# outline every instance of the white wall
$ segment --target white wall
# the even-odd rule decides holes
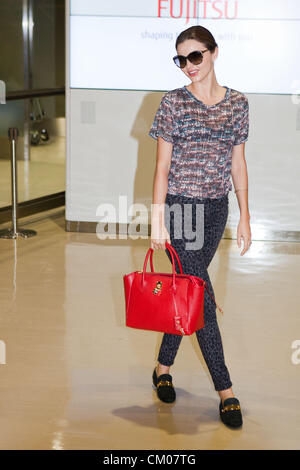
[[[97,206],[102,203],[113,203],[117,209],[119,195],[127,195],[129,205],[134,202],[145,202],[150,209],[156,154],[156,141],[147,135],[163,93],[161,92],[69,89],[69,70],[68,39],[69,35],[67,29],[66,40],[67,46],[66,77],[67,160],[66,173],[66,220],[71,221],[95,222],[100,219],[96,215]],[[250,121],[249,138],[245,148],[249,180],[249,205],[253,238],[265,239],[264,230],[287,231],[300,231],[300,187],[299,183],[300,167],[300,104],[294,104],[291,95],[271,95],[247,94],[250,107]],[[235,227],[238,220],[239,211],[235,195],[231,190],[228,227]],[[91,123],[82,121],[90,119]]]

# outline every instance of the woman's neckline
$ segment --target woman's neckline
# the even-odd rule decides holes
[[[230,88],[226,86],[222,86],[227,89],[226,90],[224,98],[220,101],[219,102],[212,105],[208,105],[204,103],[200,100],[188,89],[186,85],[185,84],[182,88],[194,99],[203,106],[207,108],[212,108],[217,106],[224,102],[229,96],[230,92]]]

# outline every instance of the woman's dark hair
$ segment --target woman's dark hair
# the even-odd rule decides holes
[[[218,45],[209,30],[204,27],[199,25],[195,25],[181,32],[177,38],[175,46],[177,50],[178,45],[188,39],[193,39],[198,41],[204,44],[206,48],[210,50],[213,53],[215,49]]]

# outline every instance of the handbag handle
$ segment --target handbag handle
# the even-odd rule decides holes
[[[177,253],[175,249],[172,245],[167,242],[165,242],[166,249],[172,250],[174,255],[175,255],[177,261],[179,266],[180,272],[180,274],[183,274],[182,266],[179,258]],[[154,272],[153,261],[153,249],[150,254],[150,258],[151,272]]]
[[[172,245],[167,242],[165,242],[166,248],[171,249],[175,255],[177,261],[179,266],[180,272],[180,274],[183,274],[182,266],[179,258],[177,253],[175,249]]]
[[[203,280],[204,287],[205,287],[208,292],[208,293],[221,313],[224,314],[224,312],[220,306],[219,306],[215,300],[215,299],[209,290],[207,286],[207,285],[206,281]],[[180,261],[178,257],[178,255],[174,247],[167,242],[166,241],[166,245],[172,249],[175,255],[179,265],[181,273],[182,273],[182,269]]]
[[[203,280],[204,287],[205,287],[212,300],[213,300],[215,304],[221,313],[224,314],[224,312],[220,306],[217,303],[215,299],[209,290],[207,286],[207,285],[206,281]],[[180,269],[182,275],[182,267],[180,261],[178,257],[178,255],[174,247],[167,242],[166,241],[166,246],[170,247],[171,251],[172,249],[174,253],[178,262]]]
[[[154,272],[153,269],[153,267],[152,258],[154,249],[150,247],[147,252],[144,263],[142,277],[142,283],[144,283],[145,279],[146,268],[148,259],[150,254],[152,254],[151,255],[150,259],[152,272]],[[166,241],[166,249],[168,249],[170,253],[172,260],[172,286],[175,290],[176,289],[175,278],[175,262],[172,250],[169,248],[170,246]],[[180,262],[177,253],[176,253],[178,261]],[[182,270],[181,265],[180,263],[181,272],[182,274]]]
[[[171,255],[172,260],[173,282],[172,280],[173,288],[176,288],[175,283],[175,265],[173,253],[174,253],[179,266],[180,272],[182,274],[183,274],[181,262],[180,261],[177,253],[174,247],[166,241],[165,243],[166,249],[168,249]],[[142,278],[142,282],[144,282],[144,274],[146,270],[147,262],[150,253],[150,258],[151,272],[154,272],[153,263],[153,249],[149,248],[148,252],[147,252],[144,264]],[[215,299],[209,290],[206,281],[203,280],[204,287],[205,287],[208,293],[221,313],[224,314],[224,312],[221,308],[217,303]]]

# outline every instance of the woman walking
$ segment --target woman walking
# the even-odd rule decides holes
[[[240,219],[237,229],[237,243],[240,248],[242,239],[244,244],[241,255],[247,251],[251,243],[250,216],[248,206],[248,183],[247,168],[244,153],[244,142],[248,139],[249,117],[249,107],[247,98],[243,93],[217,83],[214,66],[218,53],[218,46],[212,34],[203,26],[193,26],[180,33],[176,41],[177,54],[173,59],[175,63],[191,81],[189,85],[169,91],[163,97],[148,135],[157,139],[157,152],[153,191],[153,204],[151,226],[151,247],[155,250],[164,248],[171,261],[171,256],[165,246],[166,240],[174,247],[178,254],[182,265],[183,273],[198,276],[205,280],[210,291],[214,297],[214,292],[207,269],[217,249],[226,225],[228,214],[228,193],[232,188],[229,176],[232,176],[240,211]],[[216,316],[215,304],[205,289],[204,300],[204,315],[205,327],[195,332],[202,353],[220,398],[219,413],[223,423],[232,427],[242,426],[242,415],[239,400],[234,396],[230,375],[225,363],[222,342]],[[173,363],[182,339],[180,335],[164,334],[152,379],[159,399],[169,403],[177,399],[170,372],[170,367]],[[191,239],[185,232],[188,213],[193,233],[200,223],[196,218],[196,205],[201,203],[204,210],[204,223],[202,227],[204,238],[200,248],[191,249]],[[180,223],[181,237],[176,236],[178,228],[178,210],[175,218],[171,208],[173,204],[182,209]],[[170,209],[168,219],[169,233],[166,226],[167,221],[166,206]],[[180,272],[176,261],[176,272]],[[188,205],[191,211],[185,210]]]

